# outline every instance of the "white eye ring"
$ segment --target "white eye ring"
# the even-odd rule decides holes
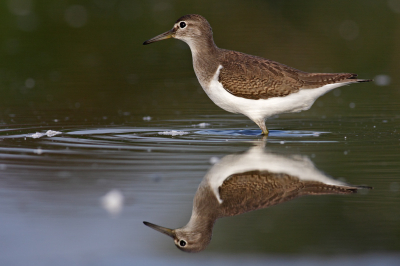
[[[179,27],[183,29],[184,28],[188,25],[183,21],[182,20],[179,24]]]
[[[179,244],[181,247],[185,247],[187,243],[185,240],[181,240],[180,239]]]

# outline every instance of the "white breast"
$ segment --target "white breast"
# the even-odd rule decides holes
[[[236,113],[240,113],[245,115],[254,121],[264,119],[277,114],[283,113],[298,112],[309,109],[318,97],[319,97],[331,90],[338,87],[351,83],[352,82],[344,83],[329,84],[315,89],[304,89],[284,97],[277,97],[266,99],[253,100],[235,96],[224,89],[222,85],[218,80],[219,75],[222,65],[220,65],[215,73],[213,78],[209,84],[201,84],[206,93],[213,102],[221,108],[229,112]]]

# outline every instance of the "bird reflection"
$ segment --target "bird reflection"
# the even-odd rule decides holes
[[[199,186],[194,198],[192,214],[189,222],[183,227],[176,229],[168,229],[145,221],[144,224],[173,238],[175,244],[180,250],[188,252],[198,252],[204,250],[210,242],[214,223],[219,218],[236,215],[282,203],[304,195],[347,194],[355,193],[358,189],[371,187],[352,186],[331,178],[319,171],[307,157],[299,156],[284,156],[266,152],[262,146],[256,146],[244,153],[225,156],[209,170]]]

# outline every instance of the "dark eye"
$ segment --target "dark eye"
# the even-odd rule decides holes
[[[181,240],[180,239],[179,244],[181,247],[187,246],[185,245],[187,244],[186,241],[182,240]]]
[[[185,28],[186,27],[186,23],[184,22],[180,22],[179,26],[180,24],[180,28]]]

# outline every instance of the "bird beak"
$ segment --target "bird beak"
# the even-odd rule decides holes
[[[155,42],[174,37],[175,32],[174,31],[173,29],[172,29],[168,31],[159,35],[148,40],[143,43],[143,45],[145,45]]]
[[[151,228],[164,234],[173,238],[175,237],[175,234],[174,230],[167,228],[163,227],[147,222],[144,221],[143,223],[147,226]]]

